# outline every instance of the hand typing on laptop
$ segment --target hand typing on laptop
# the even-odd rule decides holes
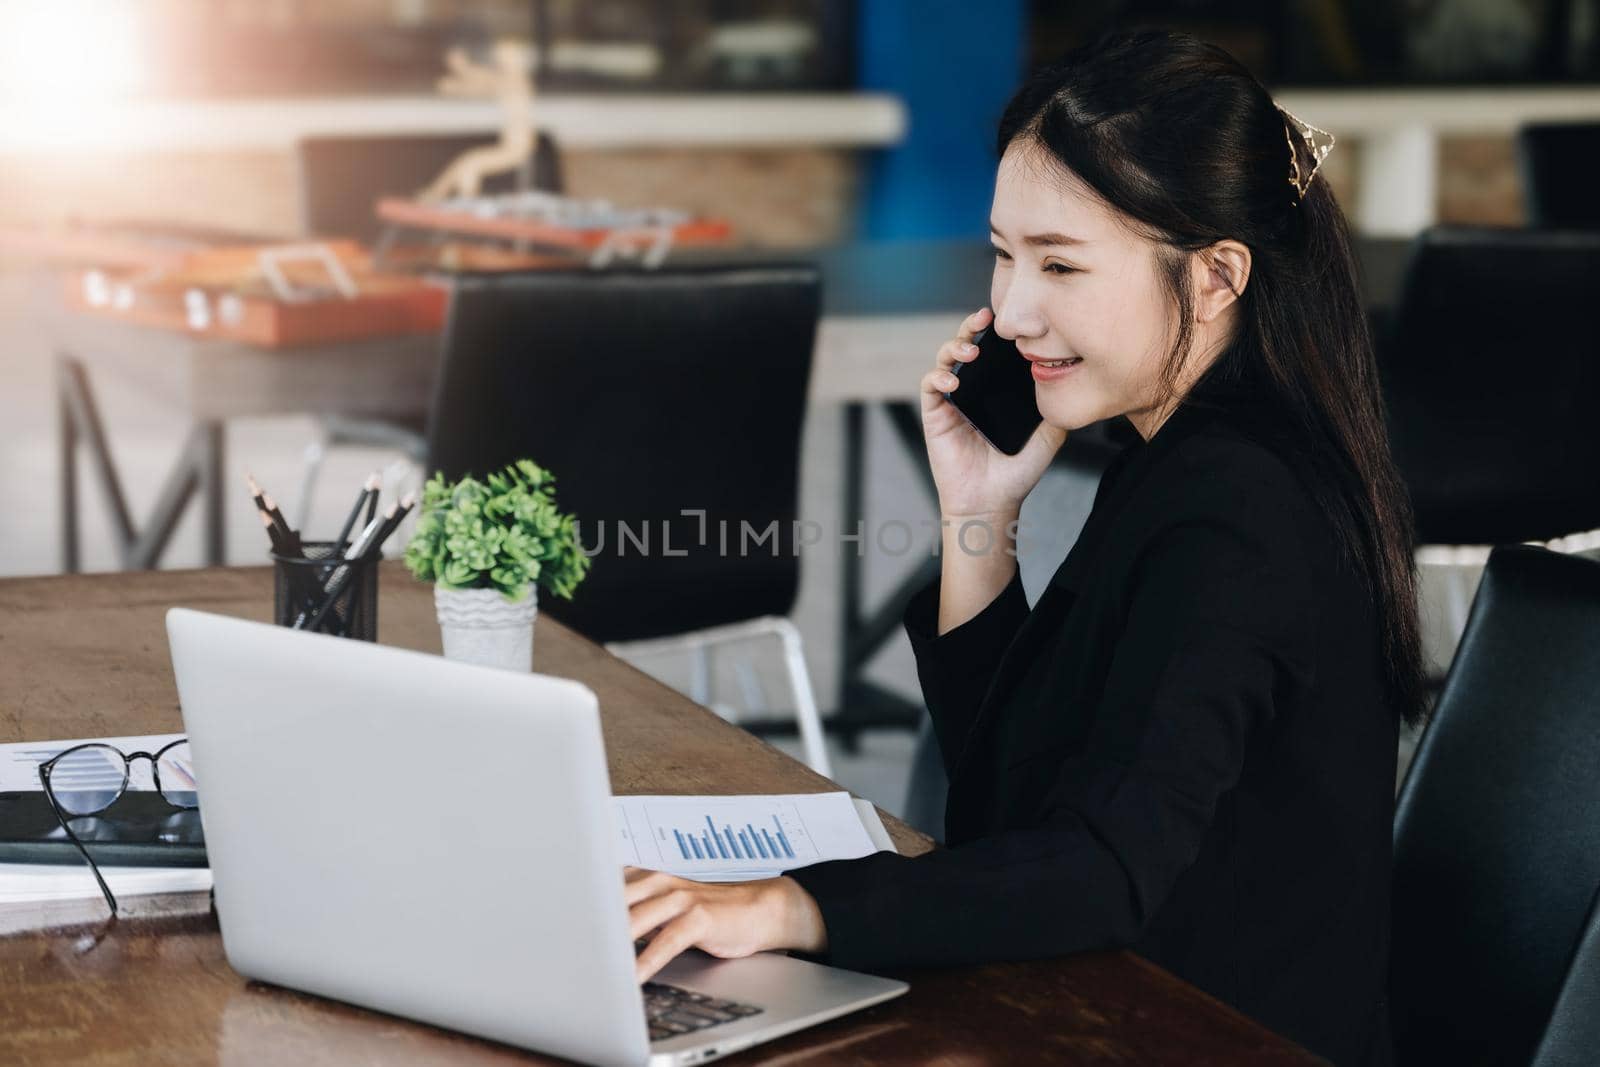
[[[718,958],[737,958],[768,950],[791,949],[817,954],[827,948],[826,932],[820,910],[811,896],[793,879],[783,877],[736,883],[702,883],[659,872],[625,867],[625,898],[629,907],[631,935],[635,940],[656,932],[635,960],[638,979],[643,984],[686,949],[697,948]]]

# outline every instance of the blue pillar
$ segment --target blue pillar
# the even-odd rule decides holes
[[[998,119],[1024,71],[1027,26],[1025,0],[986,0],[981,4],[952,0],[860,0],[858,43],[861,88],[894,93],[905,102],[910,127],[901,145],[871,154],[866,170],[858,233],[865,239],[984,238],[996,160],[993,149]]]

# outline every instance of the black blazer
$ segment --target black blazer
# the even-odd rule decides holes
[[[1385,990],[1397,723],[1386,689],[1375,606],[1285,449],[1271,445],[1247,406],[1194,403],[1177,411],[1151,440],[1126,450],[1107,470],[1080,538],[1031,612],[1018,576],[975,619],[936,637],[937,581],[911,602],[905,619],[950,782],[945,848],[914,859],[886,853],[792,872],[821,906],[834,964],[861,969],[895,969],[1046,957],[1119,945],[1132,949],[1297,1042],[1341,1064],[1386,1064],[1391,1059]]]

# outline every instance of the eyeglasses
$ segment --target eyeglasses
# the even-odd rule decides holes
[[[70,824],[73,819],[95,815],[111,807],[128,789],[134,760],[150,760],[154,788],[174,809],[197,810],[198,804],[188,740],[179,738],[154,753],[144,752],[125,753],[113,746],[101,743],[89,743],[66,749],[39,765],[38,772],[47,799],[62,828],[88,864],[114,916],[119,907],[93,858]]]

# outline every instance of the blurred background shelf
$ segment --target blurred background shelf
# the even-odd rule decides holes
[[[73,125],[62,126],[58,108],[10,116],[0,127],[0,155],[46,152],[287,150],[304,137],[472,133],[492,137],[500,118],[494,103],[419,95],[296,97],[238,100],[139,100],[99,103],[78,113]],[[893,94],[840,92],[738,97],[719,95],[544,95],[538,101],[539,121],[561,144],[584,148],[720,145],[739,146],[806,145],[863,148],[891,146],[903,139],[909,121],[903,103]]]

